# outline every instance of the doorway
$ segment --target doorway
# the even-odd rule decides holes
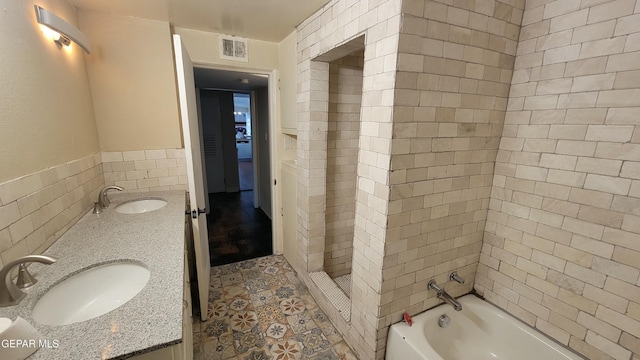
[[[265,75],[196,67],[194,71],[195,83],[199,93],[198,104],[202,133],[205,173],[210,210],[207,217],[211,266],[220,265],[273,254],[273,237],[271,191],[271,166],[270,121],[269,76]]]
[[[252,113],[251,109],[252,107],[251,94],[247,93],[233,93],[235,126],[235,135],[238,158],[238,167],[240,191],[249,191],[254,189],[254,179],[252,141],[252,129],[251,125]]]

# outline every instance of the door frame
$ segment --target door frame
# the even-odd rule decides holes
[[[269,70],[248,67],[236,66],[231,66],[220,64],[197,61],[193,61],[194,68],[200,68],[256,74],[268,75],[269,118],[269,140],[270,162],[270,178],[271,204],[272,250],[274,254],[278,254],[282,252],[282,245],[278,240],[278,230],[275,218],[279,213],[277,210],[277,199],[276,188],[274,184],[276,177],[277,171],[279,171],[276,160],[277,143],[276,138],[278,131],[276,126],[277,108],[277,93],[278,86],[277,69]],[[256,148],[255,141],[252,141],[252,155],[255,159],[255,150]],[[254,204],[258,203],[257,197],[258,192],[254,186]],[[256,170],[256,161],[253,161],[254,171]],[[252,127],[253,125],[254,114],[252,114]],[[251,104],[253,105],[253,95]]]
[[[206,208],[201,212],[200,206],[206,204],[207,189],[204,185],[205,177],[202,172],[203,162],[202,132],[200,128],[200,119],[198,115],[196,90],[193,71],[193,64],[189,54],[181,39],[180,35],[174,34],[172,38],[172,45],[174,52],[177,98],[180,110],[180,120],[182,125],[188,183],[190,206],[192,217],[191,221],[198,288],[198,296],[200,303],[201,320],[206,321],[208,317],[208,297],[210,277],[210,254],[209,250],[207,220],[203,213],[206,212]]]
[[[258,208],[260,195],[258,177],[254,174],[259,174],[259,160],[258,147],[257,143],[254,139],[260,140],[258,139],[260,138],[252,136],[251,146],[252,148],[252,169],[254,176],[253,179],[254,197],[253,201],[254,205],[254,208]],[[249,93],[250,99],[251,123],[252,132],[260,129],[257,125],[256,110],[256,96],[255,91],[251,90]],[[256,157],[258,157],[258,159],[256,162]],[[270,118],[269,123],[270,125]]]

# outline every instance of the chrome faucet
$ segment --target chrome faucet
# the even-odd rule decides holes
[[[0,307],[6,307],[16,305],[26,296],[13,281],[11,277],[12,269],[16,266],[29,262],[37,262],[49,265],[55,263],[57,260],[51,257],[42,255],[29,255],[27,256],[21,257],[5,265],[0,271]]]
[[[456,311],[462,311],[462,305],[454,298],[447,293],[442,287],[438,285],[435,279],[431,279],[428,284],[428,289],[437,291],[437,297],[440,299],[453,306]]]
[[[450,281],[454,281],[459,283],[464,285],[465,279],[458,275],[457,271],[455,271],[450,274],[449,279]]]
[[[102,208],[104,209],[109,207],[110,203],[107,192],[112,189],[115,190],[122,191],[125,189],[121,187],[114,185],[109,185],[111,186],[106,186],[100,191],[98,199],[98,205]]]

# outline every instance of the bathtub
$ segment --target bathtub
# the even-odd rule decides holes
[[[582,360],[583,358],[575,354],[548,338],[544,335],[492,305],[472,295],[467,295],[458,299],[463,307],[462,311],[456,312],[451,305],[445,304],[429,310],[414,317],[412,328],[403,322],[392,325],[388,334],[385,360],[392,360],[541,360]],[[439,326],[439,318],[443,315],[449,316],[449,325],[443,328]]]

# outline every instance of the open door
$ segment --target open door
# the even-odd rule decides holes
[[[173,35],[180,109],[187,167],[188,186],[190,202],[190,208],[192,224],[199,298],[201,315],[203,321],[207,319],[209,281],[210,275],[210,260],[207,230],[207,224],[204,207],[206,203],[206,197],[203,176],[203,159],[198,120],[193,66],[190,57],[182,44],[180,35]]]

